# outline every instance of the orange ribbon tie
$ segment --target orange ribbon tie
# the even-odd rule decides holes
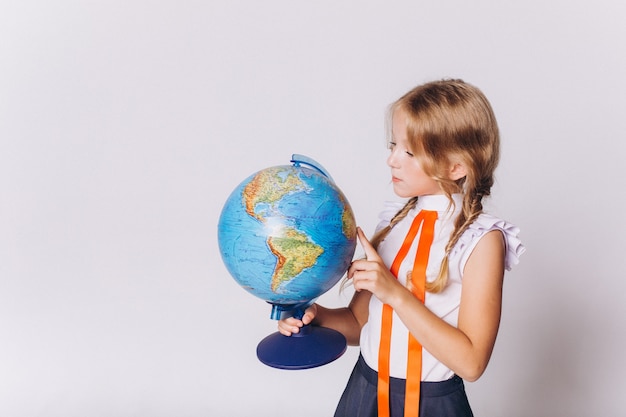
[[[411,291],[420,301],[425,302],[426,268],[428,264],[430,248],[434,239],[434,227],[438,212],[421,210],[413,221],[409,230],[391,266],[390,270],[397,279],[400,266],[407,254],[414,241],[421,226],[421,231],[416,254],[411,275]],[[378,384],[377,393],[379,417],[389,417],[389,394],[391,335],[393,316],[393,310],[390,305],[384,304],[382,315],[381,336],[379,348],[378,369]],[[419,408],[422,356],[422,345],[409,333],[407,372],[405,399],[405,417],[417,417],[419,413]]]

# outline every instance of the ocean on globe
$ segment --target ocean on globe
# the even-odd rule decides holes
[[[352,209],[344,195],[324,169],[310,158],[294,155],[291,165],[274,166],[252,174],[237,186],[228,198],[222,210],[218,225],[218,241],[221,255],[227,269],[239,285],[254,295],[284,310],[310,302],[332,288],[346,272],[353,257],[356,245],[356,224]]]

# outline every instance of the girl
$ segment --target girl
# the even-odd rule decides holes
[[[491,106],[480,90],[460,80],[443,80],[417,86],[390,106],[389,164],[394,193],[409,201],[402,206],[390,207],[381,214],[381,221],[371,242],[358,229],[358,235],[366,257],[353,262],[346,274],[356,290],[347,308],[330,309],[314,304],[308,308],[301,320],[290,318],[279,321],[279,332],[289,336],[308,323],[335,329],[343,333],[351,345],[360,345],[361,353],[336,410],[335,417],[398,416],[442,417],[473,415],[465,394],[463,380],[474,381],[484,373],[493,349],[500,321],[503,277],[504,271],[516,264],[524,249],[517,237],[519,231],[515,226],[483,212],[482,199],[490,193],[499,156],[499,132]]]

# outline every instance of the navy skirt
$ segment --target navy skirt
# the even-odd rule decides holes
[[[449,380],[440,382],[421,382],[420,397],[419,417],[474,417],[465,392],[463,380],[456,375]],[[377,384],[378,374],[366,364],[360,355],[341,398],[335,413],[334,417],[377,417]],[[390,378],[390,417],[404,417],[405,387],[405,379]]]

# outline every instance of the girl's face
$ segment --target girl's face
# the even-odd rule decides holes
[[[387,160],[387,163],[391,169],[392,181],[395,194],[402,198],[409,198],[417,196],[440,194],[444,194],[438,182],[425,173],[419,160],[418,156],[413,154],[407,136],[407,120],[405,112],[399,108],[394,113],[392,119],[392,139],[389,146],[391,152]]]

